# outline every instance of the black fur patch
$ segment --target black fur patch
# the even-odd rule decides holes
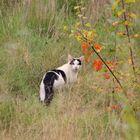
[[[60,75],[61,74],[66,84],[67,80],[66,75],[64,71],[57,69],[53,69],[55,70],[51,70],[53,71]]]
[[[78,62],[79,60],[79,64],[77,65],[82,65],[82,63],[80,59],[77,59]]]
[[[43,80],[43,82],[45,86],[45,101],[47,104],[51,102],[50,101],[53,99],[54,92],[53,94],[53,85],[55,80],[58,80],[58,75],[56,73],[49,71],[51,72],[47,72]]]
[[[80,59],[73,59],[70,63],[70,65],[73,65],[75,60],[76,60],[80,63],[77,64],[80,65],[82,64]]]

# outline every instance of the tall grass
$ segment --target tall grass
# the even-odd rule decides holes
[[[67,139],[68,140],[74,139],[75,140],[102,140],[116,140],[133,140],[131,139],[138,140],[140,136],[139,116],[139,95],[140,87],[138,86],[134,89],[131,88],[132,81],[130,81],[131,71],[128,64],[120,65],[118,69],[123,69],[129,76],[125,75],[129,83],[122,82],[126,89],[134,94],[129,101],[124,98],[121,94],[121,92],[118,88],[118,92],[113,94],[114,84],[113,80],[107,80],[103,78],[103,72],[96,73],[91,68],[91,63],[86,65],[86,74],[83,68],[79,74],[78,81],[68,89],[56,92],[53,100],[50,106],[47,107],[40,103],[38,98],[40,81],[45,71],[63,64],[67,61],[67,54],[71,52],[74,56],[78,56],[82,55],[80,45],[72,38],[65,34],[62,26],[73,26],[76,21],[75,16],[74,6],[80,3],[80,0],[74,1],[61,0],[61,1],[54,0],[16,1],[6,1],[2,0],[0,4],[0,139],[3,140],[49,140],[47,139],[54,140],[58,139],[63,140]],[[95,27],[98,34],[98,39],[105,47],[103,54],[108,60],[112,60],[114,54],[111,55],[110,50],[114,44],[114,37],[110,33],[111,28],[107,18],[102,18],[104,14],[101,3],[94,1],[95,7],[97,7],[92,9],[92,1],[83,1],[86,7],[90,7],[86,14],[92,17],[95,13],[90,11],[94,10],[99,13],[91,23],[96,22]],[[114,98],[123,106],[123,110],[120,113],[119,111],[107,112],[107,108],[108,102],[114,105]],[[123,63],[126,58],[128,49],[125,44],[118,47],[117,56]],[[132,106],[128,106],[127,102],[131,102],[136,111],[133,111]],[[105,6],[109,7],[106,2]],[[137,56],[137,61],[140,59]],[[139,39],[137,43],[139,45]],[[96,58],[95,54],[93,57]]]

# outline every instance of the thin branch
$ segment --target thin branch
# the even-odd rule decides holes
[[[133,55],[133,51],[131,45],[130,46],[131,41],[129,29],[129,26],[127,25],[125,25],[127,36],[129,44],[130,56],[132,64],[133,71],[135,76],[136,81],[137,83],[137,78],[136,73],[134,60]],[[124,0],[121,0],[122,6],[122,8],[124,11],[123,15],[124,21],[127,21],[127,18],[125,9],[125,5]]]

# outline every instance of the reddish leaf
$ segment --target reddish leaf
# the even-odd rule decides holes
[[[96,44],[97,43],[96,40],[93,40],[93,43]]]
[[[102,68],[102,61],[100,59],[96,59],[95,61],[94,59],[93,65],[92,65],[94,70],[97,71],[101,70]]]
[[[110,79],[110,75],[106,73],[105,72],[103,76],[106,78],[104,79]]]
[[[117,66],[117,64],[118,63],[114,62],[108,61],[110,62],[105,62],[110,66],[108,67],[112,70],[115,70]]]
[[[85,56],[85,61],[88,62],[89,62],[91,54],[92,54],[92,51],[88,51]]]
[[[118,21],[116,21],[112,23],[112,27],[113,25],[114,27],[119,25],[121,23]]]
[[[82,50],[85,55],[88,53],[88,49],[90,45],[88,44],[90,43],[84,42],[82,44]]]
[[[105,63],[109,64],[113,64],[112,63],[111,61],[109,61]]]
[[[100,44],[95,44],[94,48],[95,48],[97,52],[99,52],[103,49],[102,48]]]
[[[109,112],[116,111],[121,109],[121,106],[119,105],[112,105],[107,107],[107,112]]]

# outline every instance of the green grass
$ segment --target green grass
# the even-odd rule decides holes
[[[12,6],[9,10],[6,7],[10,5],[1,5],[2,9],[2,13],[0,16],[0,140],[40,140],[44,139],[57,140],[92,140],[139,140],[140,122],[140,108],[139,97],[140,88],[139,84],[134,84],[133,79],[133,74],[132,69],[128,63],[129,55],[129,51],[126,45],[126,40],[118,39],[116,53],[110,51],[114,45],[115,36],[114,36],[112,27],[110,25],[107,19],[103,18],[98,21],[95,27],[98,34],[97,40],[103,44],[105,48],[102,52],[102,56],[107,60],[110,61],[114,60],[114,55],[116,55],[117,60],[119,63],[115,73],[119,78],[126,90],[128,94],[132,95],[127,99],[123,96],[123,92],[118,87],[117,83],[113,81],[113,78],[106,80],[103,76],[105,68],[99,72],[92,71],[92,62],[86,64],[79,74],[76,84],[67,89],[56,92],[55,96],[50,106],[45,106],[39,102],[39,85],[42,77],[45,71],[59,66],[63,64],[67,61],[67,54],[70,53],[74,56],[81,56],[82,54],[80,45],[74,38],[70,38],[69,35],[64,32],[63,27],[64,26],[72,27],[76,21],[73,10],[71,8],[66,18],[64,15],[63,5],[59,5],[59,9],[52,9],[46,1],[40,2],[34,1],[33,5],[28,7],[28,13],[25,12],[26,7],[22,4]],[[114,111],[111,112],[107,111],[107,106],[117,104],[115,103],[122,105],[122,110]],[[140,52],[139,48],[134,48],[137,71],[139,75],[139,57]],[[76,3],[72,0],[69,6],[73,8]],[[139,43],[139,40],[134,40],[137,47]],[[53,1],[48,1],[52,4],[57,4]],[[92,58],[98,58],[94,53]],[[139,29],[139,24],[135,26]],[[115,93],[112,92],[115,87]]]

